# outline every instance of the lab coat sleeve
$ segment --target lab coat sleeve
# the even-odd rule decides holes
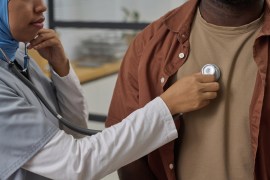
[[[158,97],[142,108],[134,112],[121,122],[104,130],[96,135],[77,140],[61,131],[34,157],[23,166],[23,168],[30,171],[52,179],[99,179],[127,164],[145,155],[159,147],[177,138],[177,133],[173,119],[167,107],[160,97]]]
[[[61,113],[61,114],[64,118],[76,124],[81,127],[87,127],[88,114],[88,110],[85,98],[82,91],[82,88],[78,79],[71,65],[70,66],[70,70],[68,75],[63,77],[61,77],[56,73],[52,70],[52,80],[56,89],[56,92],[59,106]],[[65,131],[69,132],[69,130],[65,129]],[[74,134],[74,131],[73,133],[70,134]]]

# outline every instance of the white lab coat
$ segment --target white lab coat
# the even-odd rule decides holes
[[[0,179],[44,179],[20,168],[47,144],[50,139],[54,137],[59,130],[58,120],[49,112],[34,93],[10,71],[7,63],[1,60],[0,63],[0,143]],[[38,67],[35,62],[31,59],[29,66],[30,79],[35,86],[39,89],[41,94],[45,97],[47,101],[55,111],[61,113],[64,118],[70,121],[76,122],[76,124],[82,127],[86,127],[87,125],[86,121],[88,116],[86,105],[83,96],[80,91],[80,85],[78,79],[71,76],[74,73],[71,68],[69,76],[62,78],[55,74],[52,75],[52,80],[48,79]],[[23,60],[24,52],[19,49],[16,54],[16,58],[20,64],[23,64]],[[64,129],[69,133],[73,134],[77,137],[78,135],[70,130]]]
[[[19,124],[11,118],[10,122],[5,124],[0,119],[0,124],[8,125],[15,128],[20,134],[19,138],[15,140],[14,136],[10,137],[13,142],[7,142],[8,135],[4,138],[0,138],[0,143],[7,147],[0,148],[1,157],[13,159],[4,170],[0,169],[0,179],[72,179],[99,179],[121,167],[143,156],[177,137],[177,132],[170,112],[161,98],[157,98],[148,104],[143,108],[133,113],[129,116],[121,123],[105,130],[97,135],[83,138],[78,140],[62,131],[57,128],[58,124],[55,118],[47,111],[36,97],[14,77],[10,75],[17,86],[6,85],[5,83],[0,84],[3,89],[3,96],[0,92],[0,100],[3,98],[7,100],[8,112],[16,114]],[[53,74],[53,83],[48,80],[44,82],[39,80],[45,79],[34,65],[31,65],[31,69],[36,71],[31,72],[31,79],[35,85],[40,86],[41,92],[48,97],[48,101],[67,119],[74,121],[79,120],[79,124],[84,125],[87,114],[85,102],[81,92],[81,88],[78,79],[76,78],[72,69],[67,77],[61,78]],[[14,157],[8,151],[10,147],[13,151],[18,149],[18,154]],[[6,112],[4,106],[0,106],[0,114]],[[18,141],[22,142],[12,147],[8,145],[17,143]],[[0,73],[4,78],[7,72],[1,73],[0,67]],[[0,77],[7,83],[11,81]],[[56,90],[57,97],[53,96]],[[24,141],[28,141],[26,147]],[[0,167],[5,167],[3,166],[0,161]],[[26,127],[24,121],[28,122]],[[17,89],[19,83],[21,87]],[[32,98],[35,100],[33,103]]]

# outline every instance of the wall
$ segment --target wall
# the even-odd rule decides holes
[[[148,1],[140,0],[79,0],[55,0],[56,10],[55,8],[56,19],[61,20],[70,20],[93,21],[123,21],[125,16],[122,8],[125,7],[131,11],[138,11],[140,15],[140,22],[150,22],[158,18],[163,15],[170,10],[182,4],[186,0],[170,0],[166,1],[162,0],[146,0]],[[67,54],[70,59],[75,59],[79,57],[78,48],[82,40],[94,34],[102,33],[100,30],[93,30],[85,29],[81,30],[75,29],[63,29],[61,28],[57,30],[62,41]],[[110,33],[119,33],[114,31],[107,31]]]
[[[119,21],[123,20],[123,13],[122,8],[124,7],[130,10],[135,10],[139,12],[141,21],[145,21],[149,22],[159,17],[166,12],[171,9],[178,6],[184,2],[184,0],[170,0],[166,1],[162,0],[135,0],[137,1],[131,0],[75,0],[77,1],[71,0],[55,0],[55,14],[57,19],[66,20],[80,20],[84,21],[95,20],[100,21],[104,20],[111,21]]]

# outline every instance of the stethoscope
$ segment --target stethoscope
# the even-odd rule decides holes
[[[13,61],[11,61],[4,51],[0,48],[0,51],[3,55],[5,59],[4,61],[7,62],[9,67],[14,74],[24,83],[32,90],[45,106],[59,121],[60,123],[77,132],[81,134],[90,136],[95,134],[102,131],[99,130],[96,130],[84,128],[82,128],[66,120],[50,106],[43,96],[39,91],[33,84],[33,83],[24,76],[16,66]]]
[[[214,75],[215,79],[215,81],[218,81],[221,75],[221,72],[219,68],[214,64],[206,64],[206,66],[205,64],[201,70],[201,73],[205,75]]]
[[[7,62],[9,67],[14,74],[24,83],[33,91],[45,106],[59,121],[60,123],[77,132],[81,134],[90,136],[95,134],[102,131],[99,130],[96,130],[84,128],[82,128],[66,120],[50,106],[43,96],[39,91],[33,84],[33,83],[22,74],[21,73],[16,66],[13,61],[11,61],[4,51],[0,48],[0,51],[3,55],[5,59],[4,61]],[[217,82],[221,75],[220,69],[216,65],[212,64],[205,64],[201,70],[201,73],[207,75],[214,75],[215,77],[215,79]]]

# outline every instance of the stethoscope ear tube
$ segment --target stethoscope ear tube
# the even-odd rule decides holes
[[[9,66],[9,67],[15,75],[31,89],[37,96],[42,102],[49,111],[58,119],[60,123],[77,132],[81,134],[91,136],[101,131],[98,130],[88,129],[77,126],[70,122],[66,120],[59,114],[55,111],[53,109],[48,103],[36,87],[24,76],[19,71],[16,66],[13,62],[8,62]]]

